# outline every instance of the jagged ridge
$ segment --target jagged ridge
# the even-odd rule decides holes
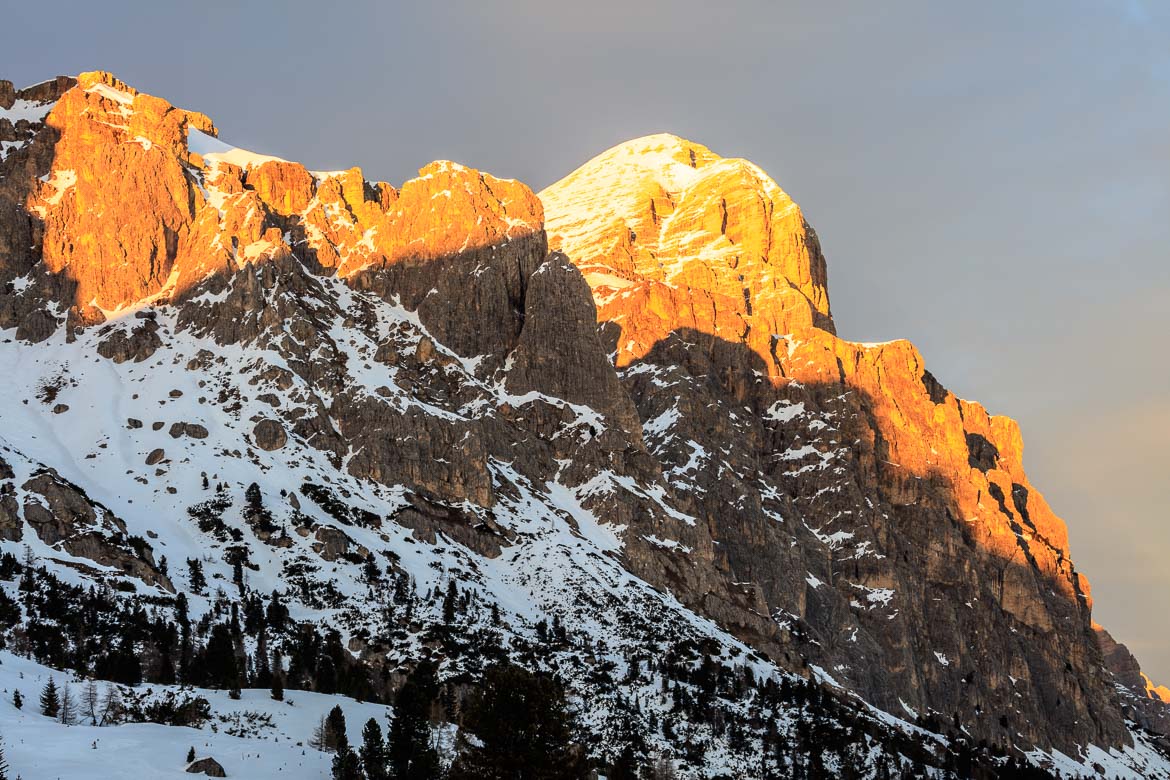
[[[17,330],[5,353],[6,397],[28,400],[53,387],[51,401],[5,414],[28,422],[5,435],[13,463],[5,538],[31,544],[44,559],[79,565],[31,519],[36,463],[55,465],[80,494],[94,495],[157,554],[211,557],[212,576],[231,577],[225,543],[185,522],[156,522],[207,502],[196,472],[227,482],[219,519],[242,533],[257,587],[281,588],[294,570],[324,573],[346,599],[303,597],[297,616],[338,624],[369,663],[409,661],[418,637],[395,642],[370,613],[358,562],[383,554],[428,591],[451,577],[508,612],[516,637],[530,636],[538,619],[556,614],[582,635],[612,637],[598,657],[627,667],[630,654],[662,652],[662,631],[646,631],[647,615],[681,637],[714,637],[727,659],[748,653],[759,675],[784,668],[843,686],[900,715],[953,717],[973,734],[1016,749],[1121,745],[1130,739],[1091,633],[1087,585],[1068,559],[1064,529],[1023,475],[1018,428],[944,391],[909,344],[859,345],[833,337],[824,261],[815,235],[791,200],[758,168],[667,135],[641,139],[609,151],[541,195],[553,241],[586,276],[545,246],[541,202],[524,186],[449,163],[431,164],[399,189],[364,181],[359,170],[324,174],[221,144],[208,118],[177,109],[101,73],[57,81],[24,97],[0,166],[0,325]],[[275,535],[232,516],[253,479],[290,533]],[[378,519],[373,528],[353,528],[304,496],[307,485],[326,485],[333,502]],[[618,705],[603,702],[588,717],[601,730]],[[101,400],[109,396],[130,407],[110,416]],[[165,417],[148,429],[134,415]]]

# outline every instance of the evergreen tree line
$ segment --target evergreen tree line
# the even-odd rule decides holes
[[[439,601],[441,622],[421,626],[420,638],[443,658],[463,658],[463,679],[438,685],[433,661],[420,662],[396,697],[396,715],[382,738],[379,724],[365,724],[361,746],[350,746],[336,723],[322,725],[321,744],[335,751],[336,777],[440,777],[434,724],[446,719],[477,740],[453,746],[448,778],[579,778],[591,764],[615,780],[671,777],[671,764],[656,754],[650,737],[657,735],[680,750],[673,758],[685,766],[702,767],[712,737],[720,739],[735,753],[757,757],[760,777],[864,777],[878,744],[877,777],[914,776],[915,767],[936,767],[948,777],[980,776],[981,771],[1010,771],[1023,777],[1045,776],[995,747],[953,737],[953,748],[939,757],[913,738],[881,726],[811,682],[788,678],[756,680],[748,667],[724,664],[714,641],[669,641],[658,656],[632,654],[619,681],[613,662],[581,663],[592,639],[569,632],[558,618],[537,625],[535,644],[514,637],[507,651],[499,643],[499,611],[491,604],[482,625],[475,620],[486,611],[452,581],[432,597]],[[0,554],[0,580],[20,579],[15,600],[0,591],[0,642],[46,665],[72,670],[80,676],[122,683],[187,684],[237,693],[242,688],[269,688],[274,699],[283,698],[286,687],[386,703],[390,668],[371,670],[344,649],[339,632],[292,620],[279,592],[264,596],[248,589],[237,566],[238,596],[213,598],[211,610],[195,621],[190,617],[186,596],[145,597],[98,586],[83,587],[63,582],[46,569]],[[575,729],[564,705],[564,687],[552,676],[524,671],[552,660],[584,675],[594,694],[612,704],[613,718],[600,731]],[[405,574],[385,577],[371,565],[366,576],[386,591],[388,616],[415,627],[418,597]],[[157,706],[143,717],[169,723],[196,722],[207,710],[189,702]],[[670,706],[663,716],[647,711],[630,691],[655,678]],[[200,562],[186,562],[192,591],[207,589]],[[55,717],[81,718],[76,700],[66,704],[60,689]],[[796,707],[803,713],[789,730],[779,714]],[[453,682],[474,687],[464,702],[453,693]],[[113,722],[121,702],[116,701],[105,722]],[[102,712],[108,692],[98,696]]]
[[[84,587],[64,582],[46,569],[17,561],[10,553],[0,554],[0,580],[20,578],[15,600],[0,590],[0,644],[49,666],[73,671],[80,675],[132,686],[140,683],[181,684],[237,692],[244,687],[271,688],[276,696],[287,687],[348,695],[363,700],[381,701],[368,669],[343,648],[337,630],[292,621],[279,592],[265,598],[249,590],[240,599],[216,598],[210,611],[197,620],[191,619],[187,597],[181,592],[172,598],[130,595],[99,585]],[[247,651],[249,637],[254,651]]]
[[[336,706],[319,726],[311,744],[334,753],[331,776],[336,780],[578,780],[589,776],[583,748],[572,740],[572,721],[563,687],[553,676],[531,672],[511,663],[490,667],[462,712],[462,728],[475,736],[451,747],[454,754],[441,761],[436,735],[434,713],[441,709],[435,663],[423,661],[408,676],[398,695],[385,738],[378,720],[370,719],[363,726],[361,744],[355,748],[348,743],[344,713]]]

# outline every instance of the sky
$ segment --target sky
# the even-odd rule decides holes
[[[137,88],[212,116],[223,138],[236,145],[303,162],[312,170],[362,166],[368,178],[400,183],[432,159],[451,159],[541,188],[618,142],[654,132],[671,132],[763,166],[801,205],[828,257],[832,306],[840,335],[865,342],[907,337],[919,347],[932,373],[956,393],[1021,422],[1029,477],[1070,527],[1072,557],[1094,586],[1095,617],[1133,650],[1151,677],[1170,684],[1170,358],[1170,4],[1149,0],[949,3],[740,0],[596,0],[566,4],[525,0],[416,2],[142,3],[13,3],[4,12],[8,37],[0,51],[0,76],[24,86],[60,73],[107,69]]]

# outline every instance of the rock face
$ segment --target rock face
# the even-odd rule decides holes
[[[1104,659],[1106,668],[1111,672],[1119,692],[1123,711],[1126,717],[1163,736],[1163,743],[1170,745],[1166,735],[1170,734],[1170,706],[1170,690],[1165,686],[1157,685],[1145,675],[1136,659],[1125,645],[1117,642],[1103,626],[1093,624]]]
[[[873,345],[846,342],[833,335],[820,246],[794,203],[758,168],[672,136],[651,136],[618,146],[542,192],[551,244],[571,257],[592,287],[602,334],[643,421],[643,430],[681,509],[700,521],[674,538],[709,561],[719,582],[750,583],[752,598],[737,606],[700,578],[679,596],[782,659],[808,658],[885,708],[941,713],[990,741],[1010,740],[1016,732],[1037,743],[1064,746],[1079,740],[1124,741],[1124,728],[1091,629],[1089,587],[1069,558],[1066,528],[1027,480],[1021,465],[1022,443],[1016,423],[948,393],[927,371],[918,352],[907,341]],[[637,553],[631,568],[651,581],[667,584],[661,551]],[[743,613],[771,615],[770,626]]]
[[[0,284],[35,271],[49,277],[41,283],[38,297],[65,305],[79,323],[93,323],[143,301],[171,301],[214,274],[231,274],[244,266],[296,254],[303,262],[336,270],[344,276],[389,264],[402,266],[471,252],[488,253],[502,243],[541,232],[541,204],[526,186],[446,162],[430,164],[398,192],[385,183],[365,183],[359,169],[325,174],[311,173],[301,165],[236,149],[218,141],[211,121],[204,115],[175,108],[165,101],[138,92],[106,72],[81,73],[74,88],[20,92],[16,98],[31,105],[30,95],[44,101],[22,109],[35,123],[22,120],[8,133],[24,144],[6,153],[0,173],[10,238],[0,259]],[[8,326],[43,317],[38,306],[8,313]],[[38,336],[45,332],[46,325],[30,321],[24,328]],[[118,345],[110,350],[133,357],[140,352]]]
[[[128,535],[125,522],[105,506],[95,501],[81,488],[65,479],[53,469],[24,463],[29,476],[17,485],[17,473],[9,462],[0,456],[0,538],[15,542],[29,542],[24,536],[26,526],[40,542],[72,559],[84,559],[105,570],[105,576],[126,576],[173,593],[173,587],[167,575],[156,563],[151,545],[143,538]],[[68,565],[95,576],[101,575],[97,567],[71,561]],[[22,507],[17,504],[17,495],[23,495]],[[16,463],[19,455],[7,453]]]
[[[372,664],[406,651],[365,598],[368,570],[384,566],[435,593],[450,574],[523,624],[554,618],[587,633],[621,636],[620,652],[602,644],[586,652],[594,664],[662,652],[661,631],[851,691],[894,715],[1021,750],[1127,745],[1126,711],[1092,628],[1089,586],[1070,559],[1066,529],[1024,475],[1019,428],[944,389],[910,343],[857,344],[835,337],[820,242],[794,202],[759,168],[672,136],[652,136],[615,147],[537,196],[524,185],[447,162],[432,163],[399,188],[363,179],[360,169],[324,173],[227,145],[207,117],[140,93],[106,73],[88,73],[20,91],[0,85],[0,204],[0,372],[13,419],[34,418],[52,437],[0,430],[14,466],[0,472],[0,538],[15,543],[31,528],[44,543],[166,592],[174,587],[153,557],[203,558],[211,578],[242,570],[349,633]]]
[[[706,148],[669,135],[655,135],[622,144],[599,156],[541,193],[553,247],[567,251],[594,290],[602,322],[621,322],[623,333],[615,358],[619,368],[642,357],[668,334],[662,326],[686,326],[731,342],[746,342],[769,364],[773,334],[792,333],[815,325],[833,333],[828,297],[826,265],[816,235],[797,206],[760,168],[744,160],[720,158]]]

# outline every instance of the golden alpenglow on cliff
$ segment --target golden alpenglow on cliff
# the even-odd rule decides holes
[[[911,207],[896,175],[854,228],[814,193],[807,214],[781,186],[808,187],[800,79],[817,79],[845,44],[828,34],[804,71],[761,68],[752,23],[736,47],[710,9],[624,9],[610,19],[575,10],[464,7],[439,28],[427,10],[391,4],[321,19],[295,6],[217,20],[214,46],[202,17],[168,21],[106,8],[89,37],[121,71],[0,81],[0,690],[0,777],[133,780],[189,776],[362,780],[767,778],[1170,777],[1170,693],[1143,657],[1158,629],[1127,645],[1089,590],[1091,546],[1072,534],[1025,471],[1021,425],[947,389],[968,346],[946,347],[944,328],[909,329],[931,360],[909,341],[857,342],[855,265],[830,263],[808,213],[835,232],[869,231],[877,262],[883,223],[901,222],[908,255],[953,224]],[[758,24],[814,30],[819,16],[757,8]],[[892,70],[925,103],[959,88],[946,68],[931,86]],[[869,291],[891,312],[929,305],[929,298],[893,287]],[[481,154],[489,172],[432,156],[462,156],[488,139],[502,151]],[[816,169],[850,203],[836,148]],[[64,30],[58,68],[95,53]],[[683,11],[714,43],[679,49]],[[934,256],[939,275],[960,280],[965,249]],[[160,38],[115,50],[127,30],[158,26]],[[730,80],[725,92],[690,70],[692,58]],[[905,118],[871,136],[935,132]],[[560,32],[563,44],[527,61],[513,58]],[[832,106],[844,135],[862,98]],[[711,146],[653,130],[669,118]],[[1052,463],[1029,452],[1029,473],[1044,484]],[[42,61],[15,45],[12,76]],[[947,48],[928,35],[919,56],[946,61]],[[1133,9],[1133,29],[1155,29],[1154,11]],[[237,54],[229,49],[243,29],[265,30]],[[344,20],[353,37],[339,48],[330,38]],[[764,147],[729,127],[770,133]],[[730,155],[764,148],[759,164]],[[757,85],[747,100],[730,81]],[[762,111],[775,92],[782,116]]]

